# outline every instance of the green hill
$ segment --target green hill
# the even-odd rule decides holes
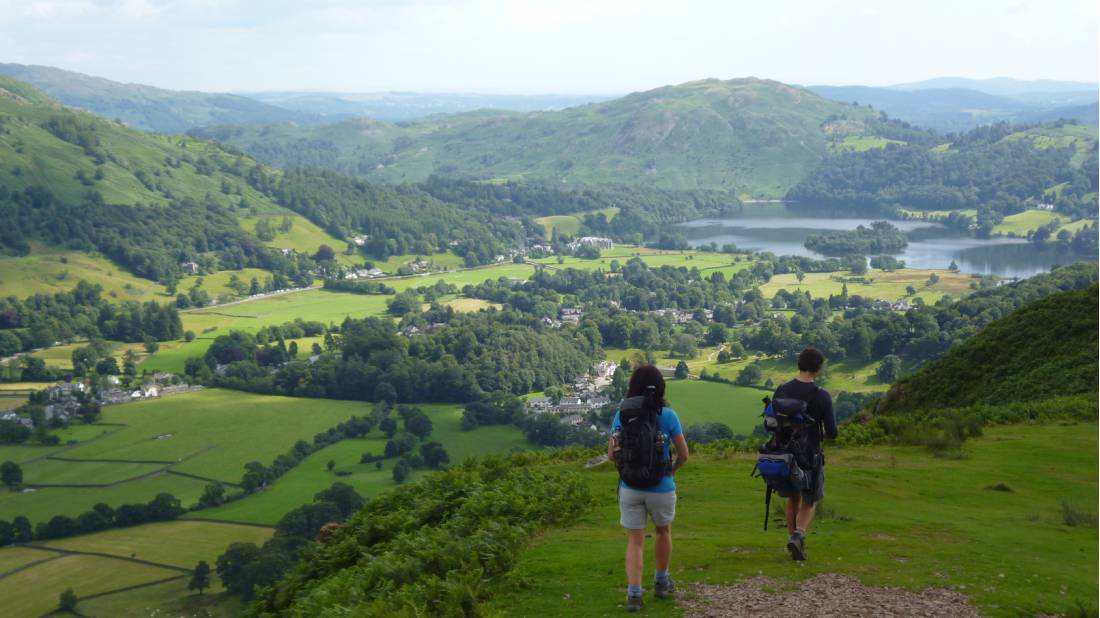
[[[349,235],[366,234],[381,241],[371,248],[373,257],[383,259],[394,254],[418,253],[424,255],[449,250],[474,253],[478,264],[490,260],[520,236],[518,221],[491,217],[475,207],[462,208],[441,201],[416,188],[379,186],[325,172],[283,173],[259,163],[239,151],[195,138],[144,133],[92,114],[68,109],[29,84],[0,77],[0,216],[7,224],[0,232],[0,254],[27,255],[36,240],[53,247],[98,252],[140,277],[164,281],[182,276],[182,263],[195,261],[207,272],[254,267],[284,274],[290,281],[305,285],[304,272],[315,269],[308,257],[324,243],[341,252]],[[300,253],[288,256],[272,248],[285,246],[290,235],[284,231],[261,234],[256,223],[263,218],[272,227],[278,227],[287,215],[307,244],[291,244]]]
[[[541,180],[562,184],[631,184],[672,189],[724,189],[751,196],[779,197],[830,153],[830,145],[849,136],[876,135],[886,129],[877,112],[828,100],[809,91],[770,80],[749,78],[724,81],[709,79],[635,93],[614,100],[556,111],[522,113],[485,110],[394,125],[362,118],[320,128],[283,125],[256,127],[216,127],[199,130],[196,134],[231,143],[272,164],[287,167],[314,165],[388,182],[418,182],[434,175],[479,179]]]
[[[944,357],[929,364],[913,375],[897,382],[882,400],[878,410],[881,415],[937,408],[955,408],[983,404],[992,405],[1040,400],[1059,396],[1096,393],[1098,366],[1096,347],[1098,339],[1098,287],[1094,285],[1087,289],[1058,293],[1024,306],[1004,318],[992,322],[979,333],[951,350]]]
[[[119,120],[131,127],[163,133],[181,133],[196,126],[232,123],[300,122],[314,120],[312,115],[293,111],[244,97],[230,94],[167,90],[139,84],[127,84],[51,67],[0,63],[0,75],[33,84],[66,105],[87,110],[105,117]]]

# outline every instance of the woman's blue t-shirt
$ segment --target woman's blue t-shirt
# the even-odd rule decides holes
[[[675,411],[669,407],[664,407],[658,418],[658,430],[666,434],[667,438],[664,446],[666,459],[671,462],[671,451],[670,447],[672,440],[682,434],[681,424]],[[676,486],[673,475],[669,473],[657,485],[647,488],[639,488],[633,487],[620,480],[620,486],[638,491],[657,493],[665,493],[674,491]],[[611,428],[612,432],[622,429],[620,414],[617,410],[612,423]]]

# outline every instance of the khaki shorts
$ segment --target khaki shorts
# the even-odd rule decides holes
[[[653,521],[655,526],[661,527],[670,525],[674,519],[677,499],[675,491],[659,493],[640,491],[620,486],[618,490],[618,500],[620,508],[620,522],[623,527],[629,529],[645,529],[647,525],[647,514]]]

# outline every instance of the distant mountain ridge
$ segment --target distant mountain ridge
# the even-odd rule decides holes
[[[978,126],[1002,121],[1017,122],[1040,122],[1050,120],[1065,119],[1094,125],[1098,124],[1096,110],[1097,90],[1058,92],[1028,92],[1015,95],[995,94],[943,80],[944,87],[913,89],[818,85],[808,87],[811,91],[836,101],[869,105],[896,118],[945,133],[965,131]],[[940,79],[921,83],[940,84]]]
[[[504,110],[520,112],[556,110],[614,98],[608,95],[508,95],[469,93],[370,92],[364,93],[304,92],[276,92],[239,93],[244,96],[272,105],[325,118],[334,121],[363,116],[389,122],[409,121],[438,114],[451,114],[486,109]]]
[[[921,81],[898,84],[890,87],[891,89],[911,91],[916,90],[954,88],[963,88],[1000,96],[1016,97],[1033,93],[1093,91],[1094,95],[1100,86],[1095,82],[1082,82],[1040,79],[1042,80],[1022,80],[1006,77],[999,77],[984,79],[977,79],[957,77],[940,77]]]
[[[317,122],[319,118],[302,112],[289,110],[244,97],[231,94],[168,90],[140,84],[128,84],[51,67],[0,63],[0,76],[8,77],[32,84],[67,106],[78,108],[112,119],[117,119],[134,128],[162,133],[183,133],[197,126],[228,123],[241,124],[283,122]]]
[[[430,118],[398,125],[361,118],[328,126],[308,127],[287,124],[258,127],[234,126],[196,129],[195,134],[232,144],[267,162],[284,167],[317,166],[387,182],[420,182],[433,175],[478,180],[538,180],[564,185],[633,184],[669,189],[718,189],[755,197],[778,197],[832,152],[837,144],[850,136],[904,136],[905,129],[882,118],[879,112],[831,101],[801,88],[762,78],[725,80],[708,79],[633,93],[620,98],[556,111],[520,113],[488,110]]]

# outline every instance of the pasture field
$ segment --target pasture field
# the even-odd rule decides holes
[[[139,371],[162,371],[183,374],[185,367],[186,359],[193,357],[202,357],[213,342],[216,335],[212,333],[207,336],[198,337],[191,342],[181,341],[163,342],[156,353],[148,356],[138,364]]]
[[[45,488],[20,492],[0,491],[0,520],[10,521],[19,514],[25,516],[34,524],[45,521],[55,515],[77,516],[101,502],[115,508],[123,504],[146,503],[162,492],[169,493],[180,499],[185,508],[197,503],[207,482],[178,475],[162,472],[151,476],[106,487],[79,487]]]
[[[212,298],[225,297],[234,297],[238,294],[228,286],[230,279],[235,274],[247,287],[253,277],[262,285],[265,279],[271,276],[270,272],[262,269],[254,268],[244,268],[239,270],[226,270],[204,275],[192,275],[181,278],[178,284],[177,293],[187,293],[201,277],[202,281],[200,289],[205,290]]]
[[[6,444],[0,446],[0,462],[7,461],[11,461],[22,464],[29,461],[44,457],[57,452],[64,450],[65,446],[44,446],[14,445]]]
[[[216,575],[212,574],[212,588],[199,595],[186,589],[190,578],[186,577],[154,585],[79,601],[77,609],[84,616],[120,618],[148,618],[152,616],[202,616],[206,618],[235,618],[243,612],[245,606],[241,600],[224,592]]]
[[[95,533],[34,543],[38,546],[66,552],[81,552],[107,554],[120,557],[130,557],[191,570],[199,560],[205,560],[213,567],[217,558],[232,542],[251,542],[261,545],[273,536],[273,529],[264,527],[210,522],[177,520],[169,522],[159,522],[124,528],[116,528]]]
[[[464,258],[453,253],[447,252],[428,255],[400,255],[390,256],[387,260],[382,261],[369,257],[361,257],[357,258],[360,264],[364,262],[371,262],[376,267],[388,273],[394,274],[400,267],[416,260],[418,257],[436,266],[448,270],[464,268]]]
[[[697,349],[696,355],[688,359],[673,357],[667,349],[659,349],[648,351],[656,359],[654,364],[660,367],[675,367],[680,360],[684,360],[689,368],[689,372],[696,376],[704,367],[709,371],[713,371],[715,367],[721,367],[717,362],[716,358],[719,350],[719,346],[705,346]],[[638,348],[620,348],[608,347],[604,349],[606,360],[618,363],[625,358],[633,363],[644,362],[647,355],[645,351]]]
[[[51,433],[58,436],[62,444],[67,444],[71,442],[83,442],[91,440],[112,432],[118,430],[119,426],[98,423],[90,425],[75,421],[67,427],[52,431]]]
[[[1087,226],[1097,224],[1097,219],[1082,219],[1080,220],[1065,224],[1060,227],[1055,234],[1064,230],[1068,231],[1071,235],[1072,234]]]
[[[907,268],[892,272],[870,271],[862,277],[871,283],[847,282],[848,294],[874,299],[882,298],[893,301],[908,298],[906,288],[911,286],[918,290],[914,297],[921,297],[927,304],[932,304],[947,294],[957,297],[971,293],[970,284],[974,280],[970,275],[943,270],[911,269]],[[805,273],[805,278],[800,285],[794,272],[773,276],[769,282],[759,287],[764,298],[772,298],[782,288],[789,292],[809,291],[813,298],[827,298],[831,295],[840,295],[845,284],[833,278],[837,273]],[[936,284],[930,286],[926,283],[933,272],[941,278]]]
[[[666,251],[628,246],[616,246],[612,250],[602,252],[600,259],[583,259],[571,256],[563,256],[559,265],[557,255],[531,261],[552,268],[572,268],[591,271],[599,269],[607,272],[611,272],[611,261],[616,260],[622,265],[634,257],[640,258],[651,268],[667,266],[699,269],[704,277],[716,271],[723,272],[727,277],[736,271],[752,267],[753,261],[747,256],[686,250],[682,251]]]
[[[616,207],[609,207],[609,208],[566,215],[556,215],[540,217],[533,220],[543,226],[547,237],[551,236],[554,229],[558,229],[560,234],[571,236],[575,236],[579,231],[585,215],[603,213],[610,222],[618,213],[620,209]]]
[[[87,596],[182,575],[181,572],[118,559],[84,555],[65,555],[59,558],[35,565],[25,570],[0,578],[0,598],[4,599],[5,615],[19,618],[40,616],[57,608],[59,594],[70,586],[78,597]],[[50,552],[42,551],[43,556],[48,556]]]
[[[493,308],[500,309],[504,306],[499,303],[494,303],[483,299],[459,297],[443,302],[444,305],[452,307],[455,311],[464,313],[475,312],[485,309]]]
[[[728,385],[721,383],[696,380],[669,380],[667,384],[666,397],[670,405],[677,413],[683,427],[706,422],[718,422],[729,426],[736,435],[751,435],[753,430],[761,421],[760,415],[763,408],[761,400],[769,392],[758,389]]]
[[[52,382],[20,382],[16,383],[0,383],[0,395],[15,391],[23,392],[28,390],[38,390],[49,387],[55,383]]]
[[[122,462],[107,462],[67,461],[55,459],[41,459],[23,466],[25,485],[30,486],[41,484],[54,485],[95,485],[115,483],[139,477],[164,468],[165,464],[157,464]]]
[[[40,561],[51,557],[51,555],[42,551],[25,547],[12,545],[4,548],[0,548],[0,576],[12,570],[22,567],[31,563]]]
[[[466,285],[474,285],[482,283],[487,280],[496,280],[502,277],[526,281],[535,271],[534,267],[529,263],[519,264],[508,262],[503,263],[451,272],[431,273],[406,277],[379,279],[383,283],[399,292],[410,288],[429,287],[440,281],[455,285],[460,290]]]
[[[360,456],[367,452],[382,455],[387,439],[377,428],[364,439],[343,440],[314,453],[268,488],[250,496],[213,509],[206,509],[193,513],[193,517],[266,524],[274,524],[288,511],[312,501],[315,494],[337,482],[349,484],[365,497],[373,496],[396,485],[392,478],[392,468],[397,458],[384,459],[380,470],[375,463],[359,464]],[[486,426],[465,433],[460,428],[461,406],[421,404],[417,406],[430,416],[433,422],[433,431],[426,441],[437,441],[443,445],[453,464],[470,457],[531,448],[520,430],[513,426]],[[410,477],[413,481],[430,471],[417,469]],[[326,465],[331,460],[335,462],[334,472],[328,472]],[[351,474],[339,476],[335,472]]]
[[[245,217],[240,219],[241,228],[253,233],[258,220],[265,219],[270,223],[275,235],[274,240],[265,242],[266,246],[282,249],[292,249],[300,253],[311,255],[316,253],[321,244],[325,244],[334,249],[337,262],[347,267],[364,261],[356,255],[348,256],[345,252],[348,243],[332,236],[308,219],[300,215],[288,211],[283,213],[253,217]],[[292,228],[287,232],[282,232],[280,228],[284,215],[289,217],[292,222]]]
[[[1004,235],[1012,235],[1026,237],[1029,232],[1052,223],[1059,225],[1063,222],[1068,223],[1068,218],[1059,216],[1051,211],[1030,209],[1019,213],[1007,216],[993,228],[993,234]]]
[[[840,392],[879,392],[887,390],[890,384],[881,383],[876,374],[877,362],[863,362],[849,359],[838,361],[827,361],[825,366],[826,378],[822,386],[834,396]],[[753,355],[716,365],[708,371],[717,371],[726,379],[735,379],[746,366],[755,362],[759,365],[764,381],[771,379],[775,386],[794,378],[797,373],[796,365],[794,359],[771,358],[761,355]]]
[[[133,300],[139,301],[156,300],[163,302],[170,300],[164,287],[156,282],[139,278],[121,269],[106,258],[78,251],[57,249],[38,242],[31,242],[32,251],[29,255],[17,257],[8,256],[0,257],[0,289],[3,295],[24,298],[37,294],[52,294],[72,289],[81,279],[104,287],[104,295],[116,301]]]
[[[1096,423],[994,426],[965,444],[963,459],[940,459],[917,447],[828,448],[828,492],[807,539],[808,561],[794,565],[784,548],[787,536],[779,506],[774,501],[770,528],[762,532],[764,483],[749,476],[755,458],[750,454],[696,454],[676,476],[679,497],[672,571],[681,590],[698,583],[733,584],[761,575],[776,578],[775,588],[782,590],[822,573],[851,574],[866,585],[898,587],[916,592],[932,586],[962,592],[985,615],[1008,618],[1024,615],[1095,615],[1098,560],[1095,525],[1069,526],[1063,518],[1063,500],[1095,516],[1097,500],[1097,427]],[[543,533],[520,557],[515,573],[503,582],[486,612],[508,615],[612,615],[622,611],[625,582],[622,559],[625,536],[618,524],[614,468],[604,465],[587,471],[579,464],[561,465],[585,477],[598,499],[597,507],[572,526]],[[675,603],[655,601],[647,591],[646,610],[650,616],[677,616],[683,609]],[[646,578],[652,571],[651,548],[646,555]],[[991,490],[1002,483],[1007,491]]]
[[[876,136],[850,136],[846,137],[841,143],[836,146],[836,151],[861,152],[877,149],[883,149],[890,144],[905,144],[904,141],[897,140]]]
[[[172,470],[233,483],[241,478],[244,463],[255,460],[268,464],[277,456],[288,451],[297,440],[306,439],[355,415],[368,414],[370,405],[358,402],[267,396],[215,389],[207,389],[155,400],[108,407],[103,412],[103,422],[122,424],[127,426],[96,441],[80,445],[66,452],[65,458],[143,461],[162,461],[173,464]]]
[[[282,324],[300,318],[327,323],[341,323],[346,317],[359,318],[383,315],[386,309],[385,301],[389,296],[375,295],[362,295],[334,292],[317,289],[271,296],[225,306],[214,306],[181,313],[184,330],[193,330],[199,337],[212,339],[233,330],[254,332],[264,327]]]

